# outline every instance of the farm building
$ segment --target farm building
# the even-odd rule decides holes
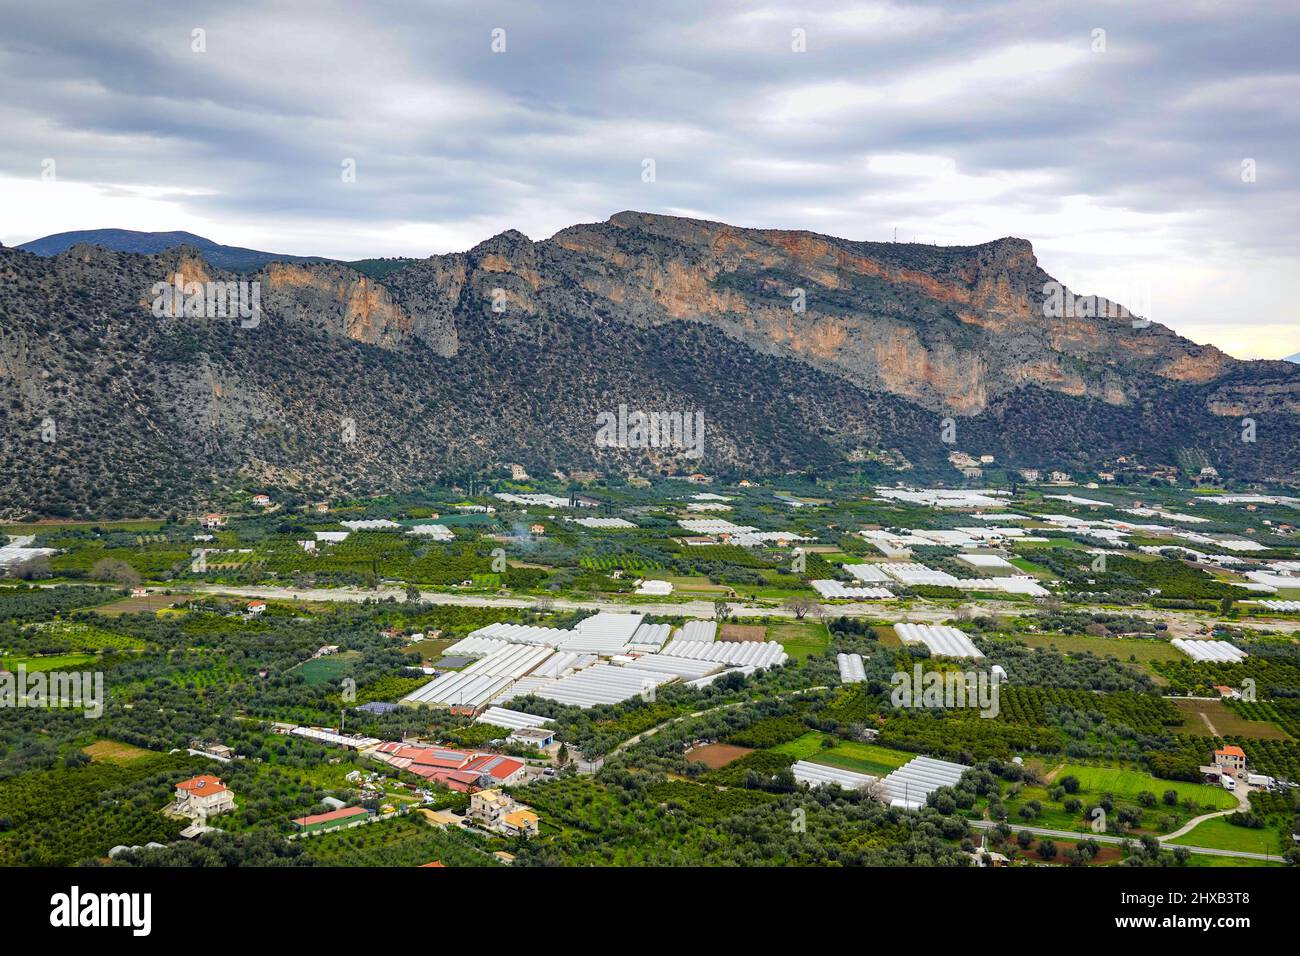
[[[794,763],[791,769],[796,781],[811,787],[835,785],[847,790],[855,790],[864,789],[876,783],[879,778],[864,774],[801,760]]]
[[[829,579],[819,579],[810,581],[810,585],[817,591],[820,596],[828,600],[857,600],[890,599],[894,597],[893,592],[881,587],[871,587],[849,586],[837,581]]]
[[[406,533],[442,542],[454,541],[455,535],[446,525],[433,523],[435,524],[423,524],[411,526]]]
[[[842,564],[843,569],[857,580],[866,583],[885,583],[895,580],[876,563],[860,563],[856,564]]]
[[[542,750],[549,747],[554,743],[555,735],[553,731],[535,727],[526,727],[513,730],[507,741]]]
[[[1204,640],[1189,640],[1177,638],[1169,642],[1174,646],[1197,662],[1220,662],[1235,663],[1244,660],[1248,655],[1234,645],[1226,641]]]
[[[324,813],[297,818],[292,821],[301,833],[308,834],[323,832],[341,827],[354,825],[364,819],[369,819],[369,813],[363,807],[346,807]]]
[[[1004,558],[994,555],[978,553],[960,555],[956,558],[958,562],[979,570],[1002,573],[1016,573],[1018,569]]]
[[[929,794],[940,788],[956,784],[968,768],[961,764],[922,756],[915,758],[883,778],[882,783],[890,805],[912,809],[916,809],[924,805]]]
[[[469,712],[476,712],[486,705],[495,695],[508,688],[511,683],[527,674],[553,654],[550,647],[510,644],[489,653],[462,671],[443,674],[405,697],[400,702],[409,706],[424,706],[443,707]]]
[[[710,642],[673,640],[663,649],[663,655],[738,666],[753,666],[763,668],[784,664],[788,658],[784,649],[778,642]]]
[[[866,680],[863,659],[859,654],[838,653],[837,659],[842,683],[858,683]]]
[[[542,717],[520,711],[516,711],[498,707],[489,707],[475,719],[477,723],[489,724],[513,730],[528,728],[537,728],[551,722],[549,718]]]
[[[622,518],[581,517],[565,519],[579,525],[594,529],[631,529],[637,527],[634,523]]]
[[[983,654],[971,641],[965,633],[954,627],[943,625],[927,625],[907,623],[894,624],[895,633],[906,644],[922,643],[929,649],[932,655],[962,658],[983,658]]]
[[[500,755],[482,754],[474,757],[461,768],[462,772],[476,774],[479,778],[481,786],[508,786],[518,782],[523,778],[526,768],[524,763],[517,759]]]
[[[711,642],[715,640],[717,632],[717,625],[715,621],[694,620],[688,622],[677,631],[674,640],[679,641],[698,641]]]

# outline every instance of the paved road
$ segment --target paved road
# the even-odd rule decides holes
[[[405,601],[405,589],[392,587],[372,589],[350,588],[293,589],[274,586],[252,586],[199,585],[184,590],[188,592],[272,600],[320,602],[357,602],[392,598]],[[641,612],[654,615],[673,615],[709,619],[715,616],[714,602],[698,600],[680,602],[636,603],[597,599],[581,600],[554,598],[550,605],[553,610],[586,609],[619,612]],[[536,607],[536,598],[461,594],[437,591],[423,591],[420,599],[429,604],[515,609]],[[847,605],[833,608],[835,616],[862,617],[891,622],[897,621],[902,613],[899,609],[886,606]],[[785,607],[728,602],[732,617],[795,617],[794,612]],[[942,622],[955,616],[955,611],[942,607],[909,610],[909,620]],[[163,588],[149,588],[154,591],[168,590]]]
[[[1263,861],[1281,862],[1281,857],[1274,855],[1224,849],[1189,846],[1184,847],[1192,853],[1204,855],[1230,857]],[[1028,826],[1013,826],[1014,831],[1024,830],[1039,835],[1077,841],[1081,838],[1078,832]],[[1083,836],[1101,843],[1122,844],[1127,839],[1137,842],[1135,838],[1128,838],[1105,834],[1087,833]],[[973,826],[979,829],[992,829],[997,825],[994,821],[980,820],[971,822]],[[1175,834],[1171,834],[1167,837],[1161,838],[1162,842]]]
[[[282,600],[358,602],[368,600],[405,599],[405,588],[381,587],[376,589],[348,588],[323,588],[297,589],[274,586],[241,587],[217,585],[198,585],[186,589],[194,592],[271,600]],[[831,615],[867,619],[891,623],[906,620],[915,623],[942,623],[958,617],[957,609],[915,600],[906,610],[892,603],[872,604],[826,605]],[[555,598],[550,605],[557,610],[637,611],[654,615],[681,616],[709,619],[715,618],[714,601],[696,600],[680,602],[638,603],[596,599],[582,600]],[[1252,619],[1248,621],[1224,621],[1183,611],[1130,608],[1122,612],[1158,621],[1208,627],[1221,623],[1228,626],[1241,626],[1245,623],[1252,628],[1290,633],[1300,629],[1296,621]],[[438,591],[421,591],[421,599],[428,604],[508,608],[535,607],[537,598],[480,595]],[[990,616],[1020,616],[1042,613],[1037,607],[1001,602],[982,602],[964,605],[969,613]],[[795,617],[794,612],[784,607],[729,601],[731,617]],[[1114,608],[1080,605],[1080,609],[1114,612]],[[152,586],[151,591],[168,590]]]

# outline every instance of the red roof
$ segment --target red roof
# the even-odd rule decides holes
[[[451,750],[420,748],[414,748],[417,752],[413,754],[401,753],[403,757],[410,756],[414,764],[450,769],[459,769],[465,766],[473,755],[466,752]]]
[[[435,867],[442,868],[446,866],[440,861],[433,861],[420,866],[427,868],[428,867]]]
[[[469,763],[463,769],[480,774],[487,774],[497,780],[504,780],[511,776],[524,767],[523,762],[512,758],[491,754],[484,754],[476,757]]]
[[[177,789],[186,791],[195,795],[204,796],[216,793],[226,792],[227,789],[219,778],[211,775],[200,775],[181,782],[176,785]]]
[[[1233,745],[1229,745],[1215,751],[1216,755],[1222,755],[1238,757],[1245,759],[1245,753],[1241,747]]]
[[[300,826],[305,827],[324,822],[356,816],[360,814],[364,815],[368,812],[363,807],[347,807],[321,814],[294,819],[294,823]]]

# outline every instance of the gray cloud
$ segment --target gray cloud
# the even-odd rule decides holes
[[[225,242],[251,230],[281,251],[353,256],[447,252],[511,227],[537,237],[626,208],[699,214],[743,225],[814,229],[866,240],[890,237],[969,243],[1015,232],[1032,240],[1046,264],[1090,278],[1135,260],[1173,287],[1164,321],[1202,336],[1223,321],[1238,272],[1282,302],[1294,301],[1300,185],[1291,164],[1300,144],[1300,77],[1292,47],[1300,13],[1283,5],[1177,1],[1139,4],[1046,2],[780,3],[226,3],[33,5],[0,1],[0,78],[7,95],[0,109],[0,177],[36,180],[43,157],[57,159],[60,179],[126,195],[141,189],[174,203],[178,214],[218,225],[206,233]],[[0,238],[11,244],[41,234],[40,223],[7,223]],[[1259,326],[1297,324],[1294,311],[1251,318]],[[1258,181],[1242,183],[1239,164],[1248,157],[1258,162]],[[191,29],[206,29],[207,53],[191,52]],[[492,29],[506,30],[506,53],[490,51]],[[657,182],[641,182],[642,159],[655,159]],[[345,157],[357,162],[356,183],[339,179]],[[791,52],[794,29],[806,30],[807,53]],[[1106,30],[1106,52],[1092,51],[1094,28]],[[1179,264],[1204,261],[1199,278]],[[1207,302],[1198,281],[1223,295]],[[122,224],[87,220],[78,229]]]

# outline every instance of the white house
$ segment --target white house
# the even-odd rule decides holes
[[[176,786],[176,799],[174,807],[176,813],[197,820],[204,819],[236,809],[233,793],[217,777],[209,775],[199,775],[180,782]]]

